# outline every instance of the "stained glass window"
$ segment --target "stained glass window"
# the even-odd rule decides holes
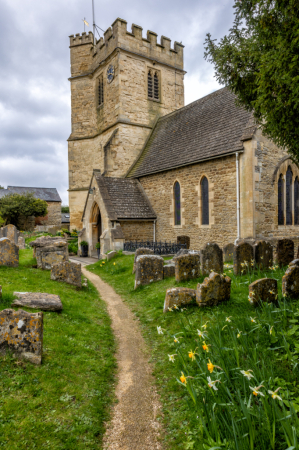
[[[175,209],[174,213],[175,217],[175,225],[181,225],[181,205],[180,190],[180,186],[179,182],[176,181],[174,185],[174,201]]]
[[[284,225],[284,184],[283,175],[281,174],[278,181],[278,225]]]
[[[292,203],[292,179],[293,175],[290,167],[288,167],[288,169],[286,173],[286,225],[292,225],[293,206]]]
[[[202,214],[202,225],[209,225],[209,197],[208,184],[208,180],[205,176],[201,181],[201,194]]]
[[[299,225],[299,181],[297,176],[294,182],[294,223],[295,225]]]

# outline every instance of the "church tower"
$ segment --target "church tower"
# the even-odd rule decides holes
[[[131,33],[127,31],[127,22],[118,18],[95,44],[92,32],[79,34],[70,36],[71,73],[71,114],[72,128],[68,143],[69,179],[69,200],[71,220],[71,228],[82,229],[81,220],[93,170],[97,169],[105,177],[124,177],[142,150],[152,129],[158,118],[184,106],[184,84],[183,45],[175,41],[173,49],[169,38],[161,36],[161,42],[157,44],[157,34],[149,30],[145,39],[142,35],[142,27],[133,24]]]

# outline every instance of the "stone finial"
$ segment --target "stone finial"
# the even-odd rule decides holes
[[[224,301],[228,301],[230,298],[231,284],[231,280],[228,276],[224,277],[223,275],[213,272],[206,278],[202,284],[198,284],[196,294],[196,301],[199,306],[214,306]]]
[[[43,337],[43,312],[33,313],[29,313],[23,310],[15,311],[12,309],[5,309],[0,312],[0,354],[5,355],[7,350],[12,352],[14,356],[20,359],[25,359],[34,364],[40,365],[42,359]]]
[[[135,289],[142,285],[146,285],[158,281],[163,280],[163,270],[164,260],[162,257],[154,255],[141,255],[137,257],[136,263],[135,284]]]
[[[282,279],[282,292],[283,296],[296,299],[299,297],[299,267],[296,265],[292,265],[286,270],[285,274]]]
[[[184,281],[197,278],[200,276],[200,255],[197,253],[191,254],[193,253],[187,253],[189,254],[179,256],[175,258],[175,279],[177,282]]]
[[[164,304],[163,313],[167,313],[170,309],[174,308],[178,308],[195,302],[196,298],[196,291],[193,289],[178,287],[179,288],[174,288],[166,290],[166,295]]]
[[[249,285],[249,300],[251,304],[256,304],[260,302],[266,302],[270,303],[276,301],[278,293],[277,286],[277,280],[270,278],[264,278],[255,281]]]
[[[223,252],[221,248],[215,243],[207,243],[203,249],[200,253],[201,267],[201,271],[202,275],[208,275],[212,272],[223,273]]]

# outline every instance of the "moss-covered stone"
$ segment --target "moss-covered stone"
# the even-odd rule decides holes
[[[6,238],[1,238],[0,241],[0,265],[3,266],[18,267],[19,263],[19,250],[18,246],[13,243],[10,239]]]
[[[134,260],[134,264],[132,273],[135,273],[136,271],[136,263],[138,256],[143,255],[154,255],[154,250],[141,247],[143,248],[140,248],[136,249],[135,254]]]
[[[174,288],[166,290],[166,294],[163,311],[165,313],[169,311],[174,308],[175,309],[195,302],[196,298],[196,291],[193,289],[181,287],[177,287],[179,288]]]
[[[40,309],[43,311],[62,311],[63,307],[60,297],[57,295],[45,293],[33,292],[14,292],[14,294],[17,298],[12,304],[12,306],[21,306],[36,309]]]
[[[201,267],[201,275],[209,275],[213,271],[219,273],[223,273],[223,252],[221,248],[215,243],[207,243],[200,253]]]
[[[175,264],[175,280],[178,282],[184,281],[200,277],[200,254],[193,252],[195,253],[187,253],[189,254],[179,256],[174,258]]]
[[[292,265],[294,266],[290,266],[286,271],[285,274],[282,279],[282,292],[283,296],[284,296],[297,299],[299,298],[299,267],[296,265]]]
[[[61,281],[80,287],[82,286],[81,273],[81,265],[82,264],[68,261],[64,261],[64,262],[53,264],[51,268],[51,279],[57,281]]]
[[[198,284],[196,294],[196,301],[199,306],[214,306],[224,301],[228,301],[230,298],[231,284],[231,280],[227,275],[226,277],[218,273],[212,272],[209,277],[205,278],[203,284]]]
[[[164,278],[173,277],[175,276],[175,265],[173,264],[165,264],[163,268],[163,276]]]
[[[276,301],[278,293],[277,288],[277,280],[270,278],[262,278],[264,279],[257,280],[249,285],[249,299],[250,303],[255,304],[259,302],[266,302],[270,303]]]
[[[137,257],[136,263],[135,284],[135,289],[142,285],[146,285],[163,279],[163,269],[164,261],[162,257],[154,255],[141,255]]]
[[[287,266],[293,259],[294,261],[294,242],[290,239],[281,239],[277,241],[276,252],[276,261],[279,266],[280,267]]]
[[[270,242],[262,241],[258,241],[254,246],[255,264],[261,269],[269,269],[273,264],[273,248]]]
[[[243,274],[248,272],[248,270],[251,270],[254,255],[253,252],[253,248],[249,243],[245,242],[239,244],[234,247],[234,253],[233,257],[234,261],[234,274],[237,275]]]

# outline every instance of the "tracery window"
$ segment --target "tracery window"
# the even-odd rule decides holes
[[[101,74],[99,78],[98,85],[98,106],[101,106],[104,102],[104,97],[103,80],[103,74]]]
[[[181,225],[181,195],[180,191],[181,191],[179,182],[177,180],[174,185],[174,224],[177,225]]]
[[[278,225],[284,225],[284,184],[283,175],[281,174],[278,181]]]
[[[202,225],[209,225],[209,188],[208,179],[204,176],[201,181],[201,199]]]
[[[292,183],[293,175],[292,171],[290,167],[288,167],[288,169],[286,173],[286,225],[292,225],[293,206],[292,203]]]
[[[150,69],[148,72],[148,98],[156,100],[159,100],[159,75],[157,71],[154,72]]]
[[[299,225],[299,184],[298,175],[295,179],[294,184],[294,223],[295,225]]]

